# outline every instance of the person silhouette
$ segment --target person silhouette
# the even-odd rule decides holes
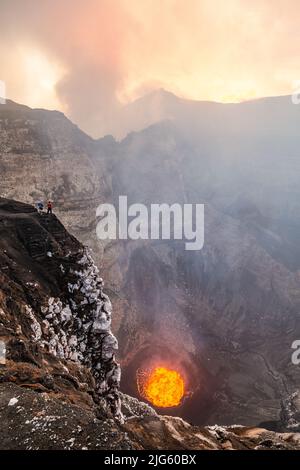
[[[52,202],[49,200],[47,204],[47,214],[52,214]]]

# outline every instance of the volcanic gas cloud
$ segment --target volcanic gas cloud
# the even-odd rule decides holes
[[[185,386],[183,378],[179,372],[162,366],[158,366],[148,370],[139,370],[137,374],[137,384],[140,395],[157,407],[174,407],[180,405],[185,392]]]

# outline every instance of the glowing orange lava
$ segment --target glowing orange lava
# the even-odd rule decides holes
[[[169,369],[165,367],[156,367],[142,376],[142,381],[140,375],[140,384],[138,379],[139,391],[144,397],[154,405],[158,407],[171,407],[180,405],[180,404],[185,392],[184,381],[181,375],[177,371]]]

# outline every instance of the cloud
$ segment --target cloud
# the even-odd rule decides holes
[[[10,50],[26,43],[27,56],[35,54],[37,50],[51,61],[54,67],[63,69],[64,73],[58,75],[54,90],[62,107],[67,114],[89,132],[100,135],[110,125],[119,105],[116,95],[117,89],[121,87],[124,71],[124,67],[122,55],[126,32],[122,11],[118,2],[113,2],[106,0],[99,1],[91,0],[87,2],[75,0],[50,1],[46,0],[42,2],[31,0],[16,1],[12,0],[1,5],[1,16],[4,21],[5,27],[1,32],[2,40]],[[20,64],[15,64],[16,73],[20,75]],[[12,70],[7,82],[14,78]],[[32,89],[37,85],[33,76]],[[23,86],[21,78],[19,88]]]
[[[123,101],[130,100],[147,90],[160,86],[187,98],[227,101],[236,101],[259,96],[290,93],[293,82],[300,78],[300,67],[297,60],[299,3],[294,0],[255,0],[251,2],[244,0],[188,0],[42,0],[1,0],[0,11],[1,17],[0,44],[0,79],[6,80],[9,95],[27,104],[36,106],[59,107],[74,121],[90,134],[97,136],[110,132],[124,134],[128,129],[125,122],[121,121]],[[40,58],[30,61],[31,56]]]

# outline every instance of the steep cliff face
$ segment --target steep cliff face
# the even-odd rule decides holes
[[[32,206],[0,198],[0,263],[1,267],[0,310],[1,317],[0,328],[0,338],[5,346],[8,367],[1,374],[2,381],[15,379],[22,382],[22,375],[29,364],[34,366],[32,373],[51,387],[55,368],[62,376],[70,374],[67,364],[84,366],[91,376],[89,380],[95,382],[93,388],[95,401],[104,399],[114,415],[122,419],[118,391],[120,380],[120,369],[114,357],[118,347],[116,338],[111,334],[111,305],[109,299],[102,291],[103,281],[99,276],[99,272],[87,250],[73,237],[64,228],[54,215],[39,214]]]
[[[176,123],[165,122],[129,136],[122,143],[119,154],[110,159],[112,166],[112,185],[115,202],[120,194],[127,194],[129,203],[142,202],[148,206],[152,203],[205,203],[205,244],[201,252],[186,252],[182,243],[173,241],[131,241],[106,247],[104,256],[114,259],[106,276],[109,284],[114,286],[117,295],[111,294],[116,311],[124,309],[124,301],[129,302],[128,313],[121,321],[119,337],[124,363],[125,377],[133,377],[125,385],[127,392],[134,393],[132,385],[136,370],[152,362],[176,364],[185,374],[191,395],[175,413],[198,422],[230,424],[235,422],[254,425],[263,422],[272,428],[287,428],[299,425],[299,400],[296,396],[300,382],[300,369],[291,362],[292,343],[300,334],[299,252],[296,241],[300,233],[296,215],[299,210],[297,187],[292,168],[297,172],[298,162],[291,156],[285,159],[283,172],[279,149],[274,149],[268,132],[260,131],[264,146],[254,141],[251,148],[245,148],[245,134],[236,135],[229,148],[228,134],[220,149],[217,141],[202,134],[197,143],[189,138]],[[284,143],[286,136],[283,129],[275,138]],[[298,137],[290,139],[289,148],[297,145]],[[130,324],[136,327],[128,329],[128,314],[131,315]],[[286,181],[290,181],[290,193],[286,189]]]
[[[226,428],[217,426],[202,428],[191,425],[179,418],[158,415],[154,409],[129,396],[118,393],[120,370],[114,359],[118,343],[110,330],[111,303],[102,290],[103,283],[89,253],[76,239],[67,232],[55,216],[38,214],[32,206],[0,198],[0,340],[2,345],[0,371],[0,449],[22,449],[104,449],[108,450],[153,449],[297,449],[300,445],[300,435],[295,433],[280,434],[256,428],[252,429],[239,426]]]

